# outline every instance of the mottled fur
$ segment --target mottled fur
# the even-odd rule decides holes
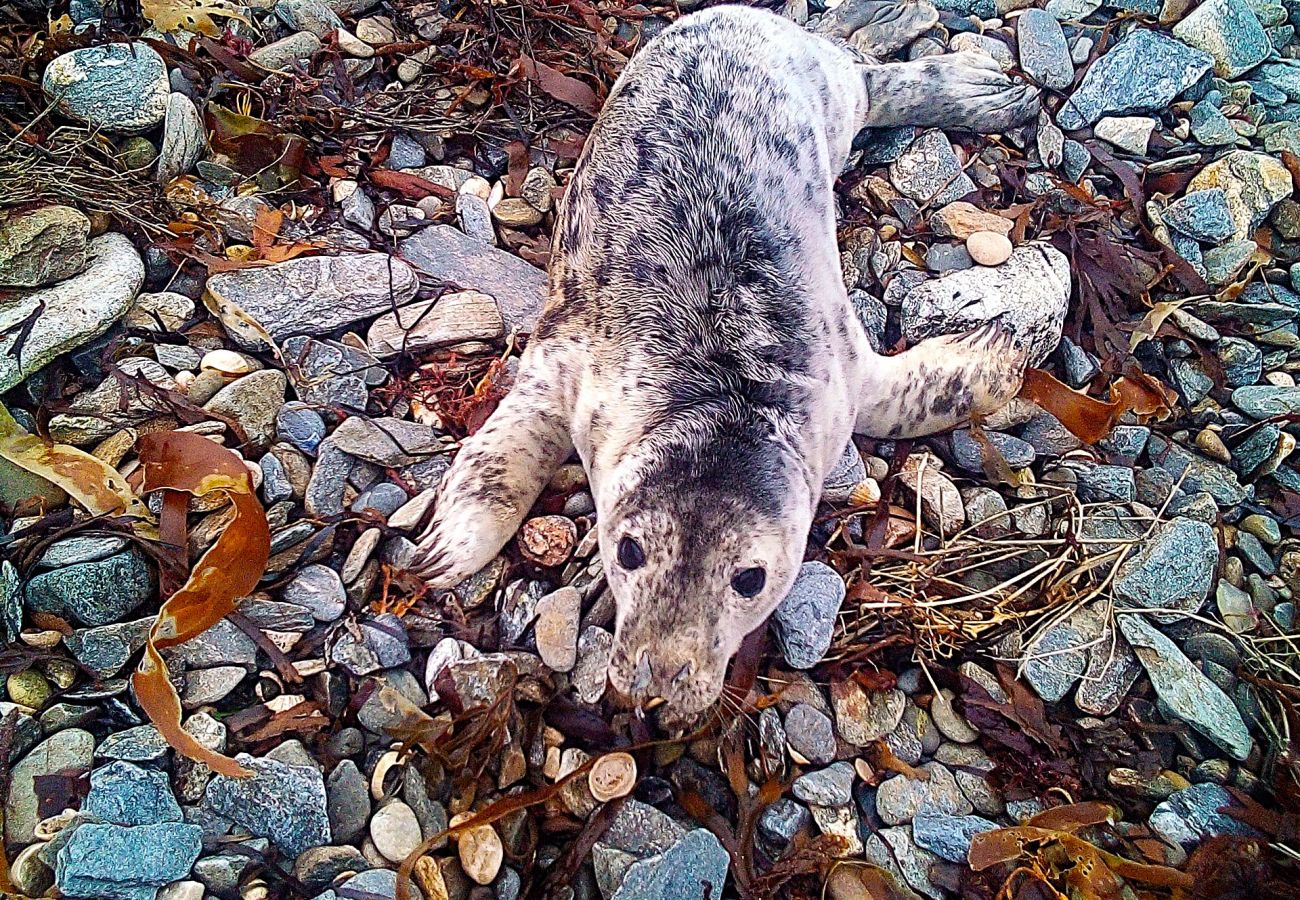
[[[437,587],[447,588],[480,568],[508,541],[558,464],[575,448],[588,473],[596,504],[601,551],[618,610],[611,681],[638,700],[661,695],[678,715],[699,711],[717,698],[728,659],[784,596],[797,572],[824,477],[853,432],[904,437],[942,430],[1004,403],[1017,388],[1023,357],[995,326],[965,337],[934,339],[891,359],[874,354],[847,298],[836,244],[833,186],[860,128],[911,123],[1002,130],[1034,114],[1034,93],[1011,83],[988,59],[962,54],[904,64],[872,64],[848,47],[764,12],[724,6],[684,18],[637,54],[616,84],[593,130],[558,216],[547,306],[525,354],[518,384],[482,430],[465,443],[446,481],[415,567]],[[897,47],[934,23],[932,7],[846,0],[821,26],[826,34],[867,50]],[[730,589],[736,571],[757,566],[766,569],[766,587],[751,599]],[[615,563],[617,542],[626,535],[639,541],[648,562],[631,572]]]

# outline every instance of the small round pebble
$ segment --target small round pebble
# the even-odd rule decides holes
[[[481,825],[467,830],[458,837],[458,853],[463,870],[476,883],[482,885],[490,884],[499,872],[503,859],[503,847],[500,837],[491,825]]]
[[[379,809],[371,820],[369,828],[371,838],[377,850],[389,861],[399,863],[418,847],[422,841],[420,825],[412,809],[405,803],[399,800],[392,800]]]
[[[989,266],[996,266],[1006,261],[1011,255],[1013,248],[1011,241],[1004,235],[989,231],[974,232],[967,238],[966,245],[967,250],[973,260],[980,265]]]

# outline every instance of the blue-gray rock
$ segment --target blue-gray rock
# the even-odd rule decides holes
[[[144,43],[114,43],[75,50],[57,57],[47,66],[42,81],[42,89],[63,114],[101,129],[119,133],[136,133],[148,130],[162,122],[166,114],[170,88],[166,66],[157,52]]]
[[[1066,380],[1073,388],[1081,388],[1099,373],[1100,367],[1095,357],[1090,353],[1068,338],[1063,336],[1058,349],[1061,355],[1066,372]]]
[[[350,455],[384,467],[396,468],[410,464],[441,451],[443,447],[432,429],[421,424],[392,417],[370,418],[363,416],[351,416],[336,429],[331,438],[335,446]]]
[[[1243,477],[1250,478],[1264,463],[1272,458],[1281,436],[1281,429],[1277,424],[1267,423],[1252,429],[1246,438],[1232,449],[1232,465]]]
[[[1163,707],[1238,760],[1244,760],[1250,753],[1252,742],[1240,712],[1229,697],[1194,665],[1171,640],[1155,628],[1140,614],[1121,614],[1118,618],[1120,627],[1147,673]]]
[[[143,604],[153,594],[153,575],[146,558],[138,551],[133,549],[105,559],[62,568],[36,575],[26,585],[26,603],[31,610],[53,614],[91,626],[102,626],[118,621]]]
[[[1136,498],[1136,487],[1133,469],[1127,466],[1107,465],[1096,465],[1080,469],[1078,476],[1078,497],[1087,503],[1116,501],[1121,502],[1130,502]]]
[[[1226,285],[1243,272],[1258,248],[1252,240],[1237,240],[1205,251],[1203,256],[1206,280],[1213,285]]]
[[[1247,241],[1276,205],[1294,193],[1290,173],[1282,163],[1268,154],[1243,150],[1234,150],[1204,167],[1188,184],[1189,191],[1218,187],[1224,189],[1234,226],[1233,238],[1238,241]]]
[[[1117,459],[1130,464],[1144,452],[1152,430],[1146,426],[1128,425],[1117,425],[1112,429],[1111,433],[1098,442],[1098,447],[1111,455],[1112,459]]]
[[[384,613],[374,619],[360,623],[361,642],[357,640],[349,630],[342,630],[330,651],[330,659],[357,676],[367,675],[379,670],[402,665],[410,660],[409,642],[406,630],[400,618],[390,613]]]
[[[811,822],[811,816],[807,808],[787,798],[779,798],[765,809],[760,816],[757,827],[760,835],[766,840],[778,848],[785,848],[800,831],[807,829]]]
[[[778,643],[788,664],[795,669],[807,669],[819,663],[829,649],[838,613],[846,592],[844,581],[834,569],[818,561],[811,561],[803,564],[789,592],[775,611],[771,620]]]
[[[202,848],[201,840],[202,830],[197,824],[166,823],[128,827],[109,824],[83,823],[74,830],[67,842],[58,852],[55,870],[55,883],[65,896],[103,900],[153,900],[160,886],[187,877]]]
[[[889,177],[894,186],[904,195],[921,204],[927,204],[937,208],[959,199],[975,190],[975,184],[964,171],[945,134],[940,130],[931,130],[921,133],[889,167]]]
[[[282,501],[290,499],[294,492],[293,484],[284,466],[279,457],[272,453],[265,453],[258,462],[262,475],[261,492],[266,505],[270,506]]]
[[[1199,143],[1206,146],[1230,146],[1236,143],[1238,135],[1231,123],[1216,105],[1207,100],[1202,100],[1193,106],[1189,114],[1189,121],[1192,137]]]
[[[721,897],[727,874],[730,858],[715,836],[706,829],[699,828],[689,832],[662,855],[641,859],[629,866],[621,884],[610,900],[704,900]]]
[[[1200,783],[1175,792],[1156,806],[1149,819],[1149,826],[1160,836],[1190,852],[1203,841],[1211,837],[1226,835],[1251,836],[1256,833],[1248,825],[1218,810],[1233,805],[1233,799],[1226,789],[1215,783]]]
[[[6,761],[10,766],[19,759],[41,740],[42,728],[35,718],[23,711],[23,707],[7,701],[0,701],[0,722],[12,716],[14,723],[13,738]]]
[[[1224,79],[1236,78],[1265,60],[1273,50],[1267,35],[1251,8],[1244,0],[1206,0],[1173,28],[1173,35],[1186,44],[1204,51],[1213,57],[1215,74]]]
[[[792,792],[797,799],[818,806],[841,806],[849,804],[852,800],[852,787],[855,773],[852,765],[846,761],[841,761],[825,768],[809,772],[796,779],[792,786]]]
[[[849,299],[865,332],[869,343],[876,352],[882,353],[886,350],[885,332],[888,313],[885,303],[864,291],[856,290],[849,293]]]
[[[940,274],[968,269],[974,266],[974,262],[965,246],[961,244],[949,244],[937,243],[932,245],[926,250],[925,260],[926,268],[932,272]]]
[[[91,772],[89,793],[83,805],[83,811],[100,821],[127,826],[147,825],[165,822],[178,822],[182,820],[181,810],[172,792],[167,773],[159,770],[144,769],[126,761],[116,761]]]
[[[1032,464],[1036,456],[1036,451],[1032,445],[1024,440],[1001,432],[985,431],[986,436],[993,447],[1012,469],[1022,469]],[[977,474],[984,473],[983,450],[979,443],[973,438],[969,429],[961,429],[951,433],[949,442],[953,460],[960,469]]]
[[[314,900],[350,900],[352,898],[363,897],[369,900],[395,900],[397,893],[397,880],[398,874],[395,870],[377,868],[361,872],[351,877],[338,886],[338,891],[330,890],[318,895]],[[423,895],[415,884],[408,882],[411,900],[423,900]]]
[[[1294,413],[1300,410],[1300,387],[1279,387],[1268,385],[1252,385],[1235,389],[1232,394],[1232,404],[1247,415],[1255,419],[1264,419]]]
[[[0,561],[0,628],[3,628],[6,642],[11,643],[17,639],[22,627],[23,601],[23,593],[21,579],[15,566],[8,559]]]
[[[287,765],[269,758],[255,758],[241,753],[236,761],[255,772],[252,778],[232,778],[222,775],[215,776],[209,784],[204,799],[204,806],[244,827],[253,835],[270,838],[288,857],[295,857],[306,849],[331,843],[331,833],[327,811],[324,781],[320,773],[313,768]]]
[[[1215,344],[1214,351],[1222,363],[1226,384],[1231,387],[1241,387],[1255,384],[1262,377],[1263,363],[1263,354],[1258,346],[1247,340],[1235,337],[1225,337]]]
[[[364,834],[371,810],[370,794],[366,780],[352,760],[344,759],[332,770],[326,783],[327,809],[333,840],[340,844],[352,843]]]
[[[877,166],[890,163],[897,159],[916,137],[916,129],[910,125],[896,128],[864,129],[854,143],[854,149],[862,153],[860,164],[866,166]]]
[[[833,724],[828,716],[811,705],[804,703],[797,703],[786,716],[785,727],[787,739],[792,749],[811,762],[817,764],[827,764],[834,758],[836,747]]]
[[[1036,453],[1048,457],[1059,457],[1081,446],[1081,442],[1056,417],[1045,411],[1036,415],[1021,427],[1019,437],[1033,447]]]
[[[1053,703],[1062,699],[1078,680],[1086,669],[1088,639],[1071,620],[1057,622],[1049,628],[1031,645],[1024,650],[1023,677],[1043,699]]]
[[[1194,84],[1212,68],[1214,61],[1210,55],[1152,30],[1136,29],[1092,65],[1075,92],[1058,113],[1057,122],[1064,129],[1071,130],[1089,126],[1105,115],[1161,111],[1182,91]]]
[[[1065,178],[1072,183],[1078,183],[1090,164],[1092,157],[1087,147],[1078,141],[1068,138],[1063,142],[1061,171]]]
[[[289,443],[308,454],[314,454],[325,436],[326,428],[325,422],[318,412],[306,404],[296,401],[292,401],[283,405],[277,413],[275,425],[278,438]]]
[[[972,839],[975,835],[1000,828],[997,824],[979,816],[956,816],[937,814],[924,810],[912,821],[913,839],[917,845],[952,863],[965,864]]]
[[[1185,406],[1190,408],[1207,396],[1214,386],[1214,381],[1198,358],[1175,358],[1170,361],[1169,366],[1170,379],[1182,398]]]
[[[1260,304],[1270,303],[1283,305],[1295,310],[1300,310],[1300,295],[1293,290],[1283,285],[1266,282],[1253,282],[1242,291],[1239,298],[1243,303]]]
[[[285,601],[307,608],[318,621],[327,622],[337,620],[346,607],[346,593],[340,577],[335,570],[320,564],[311,564],[302,568],[284,587],[282,596]]]
[[[968,815],[974,810],[959,786],[952,772],[940,762],[932,761],[922,765],[920,769],[930,774],[928,780],[913,779],[903,774],[892,776],[881,783],[876,794],[876,811],[885,822],[892,825],[905,824],[923,811],[948,815]]]
[[[169,746],[158,730],[152,725],[142,725],[111,734],[95,749],[95,758],[141,763],[155,763],[164,759],[169,751]]]
[[[1217,244],[1229,238],[1235,232],[1224,189],[1215,187],[1191,192],[1170,204],[1163,214],[1163,220],[1169,227],[1197,240],[1211,244]]]
[[[1242,487],[1232,470],[1221,464],[1196,455],[1179,445],[1172,443],[1161,435],[1153,433],[1149,439],[1148,455],[1151,462],[1170,473],[1176,480],[1182,477],[1182,488],[1185,492],[1192,493],[1203,491],[1209,493],[1220,506],[1234,506],[1251,495],[1252,491]]]
[[[1071,85],[1074,74],[1073,65],[1062,28],[1056,18],[1045,10],[1027,9],[1017,20],[1017,36],[1021,66],[1030,78],[1041,85],[1053,90],[1064,90]]]
[[[331,31],[344,27],[339,15],[323,0],[279,0],[274,6],[275,15],[290,28],[296,31],[305,31],[322,38]]]
[[[1247,532],[1239,531],[1237,537],[1236,548],[1252,567],[1265,576],[1271,576],[1277,573],[1277,565],[1258,537]]]
[[[386,518],[391,515],[409,499],[405,491],[400,487],[390,482],[381,482],[359,495],[351,508],[353,512],[361,512],[368,509],[377,513]]]
[[[1206,274],[1203,251],[1201,245],[1193,239],[1172,230],[1169,234],[1171,246],[1176,253],[1190,264],[1197,274],[1204,278]]]
[[[1186,613],[1197,612],[1206,600],[1219,562],[1219,548],[1213,529],[1204,523],[1185,518],[1176,518],[1159,526],[1151,537],[1119,569],[1113,587],[1115,597],[1127,605]]]

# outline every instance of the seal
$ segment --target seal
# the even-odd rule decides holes
[[[945,430],[1006,403],[1017,391],[1027,356],[1010,332],[994,324],[964,336],[931,338],[894,357],[874,353],[848,299],[838,258],[833,185],[861,128],[912,125],[1002,131],[1034,116],[1039,102],[1034,88],[1014,84],[989,57],[962,53],[898,63],[874,62],[936,24],[930,4],[845,0],[810,32],[765,10],[723,6],[686,16],[646,45],[617,80],[590,135],[557,217],[547,303],[522,358],[517,383],[480,430],[465,441],[446,477],[411,567],[436,589],[450,588],[485,565],[513,535],[557,467],[575,451],[587,470],[595,504],[600,552],[617,607],[610,682],[637,703],[662,698],[671,717],[690,717],[717,700],[730,657],[785,597],[800,567],[823,480],[854,433],[901,439]]]

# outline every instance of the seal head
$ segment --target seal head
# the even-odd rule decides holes
[[[752,433],[722,434],[714,432],[698,444],[699,437],[650,454],[640,453],[625,461],[609,495],[613,501],[598,516],[602,557],[617,609],[615,643],[610,669],[610,682],[621,693],[639,703],[662,697],[674,719],[685,720],[706,709],[721,693],[727,664],[747,635],[762,625],[787,593],[801,565],[814,502],[800,462],[775,436]]]

